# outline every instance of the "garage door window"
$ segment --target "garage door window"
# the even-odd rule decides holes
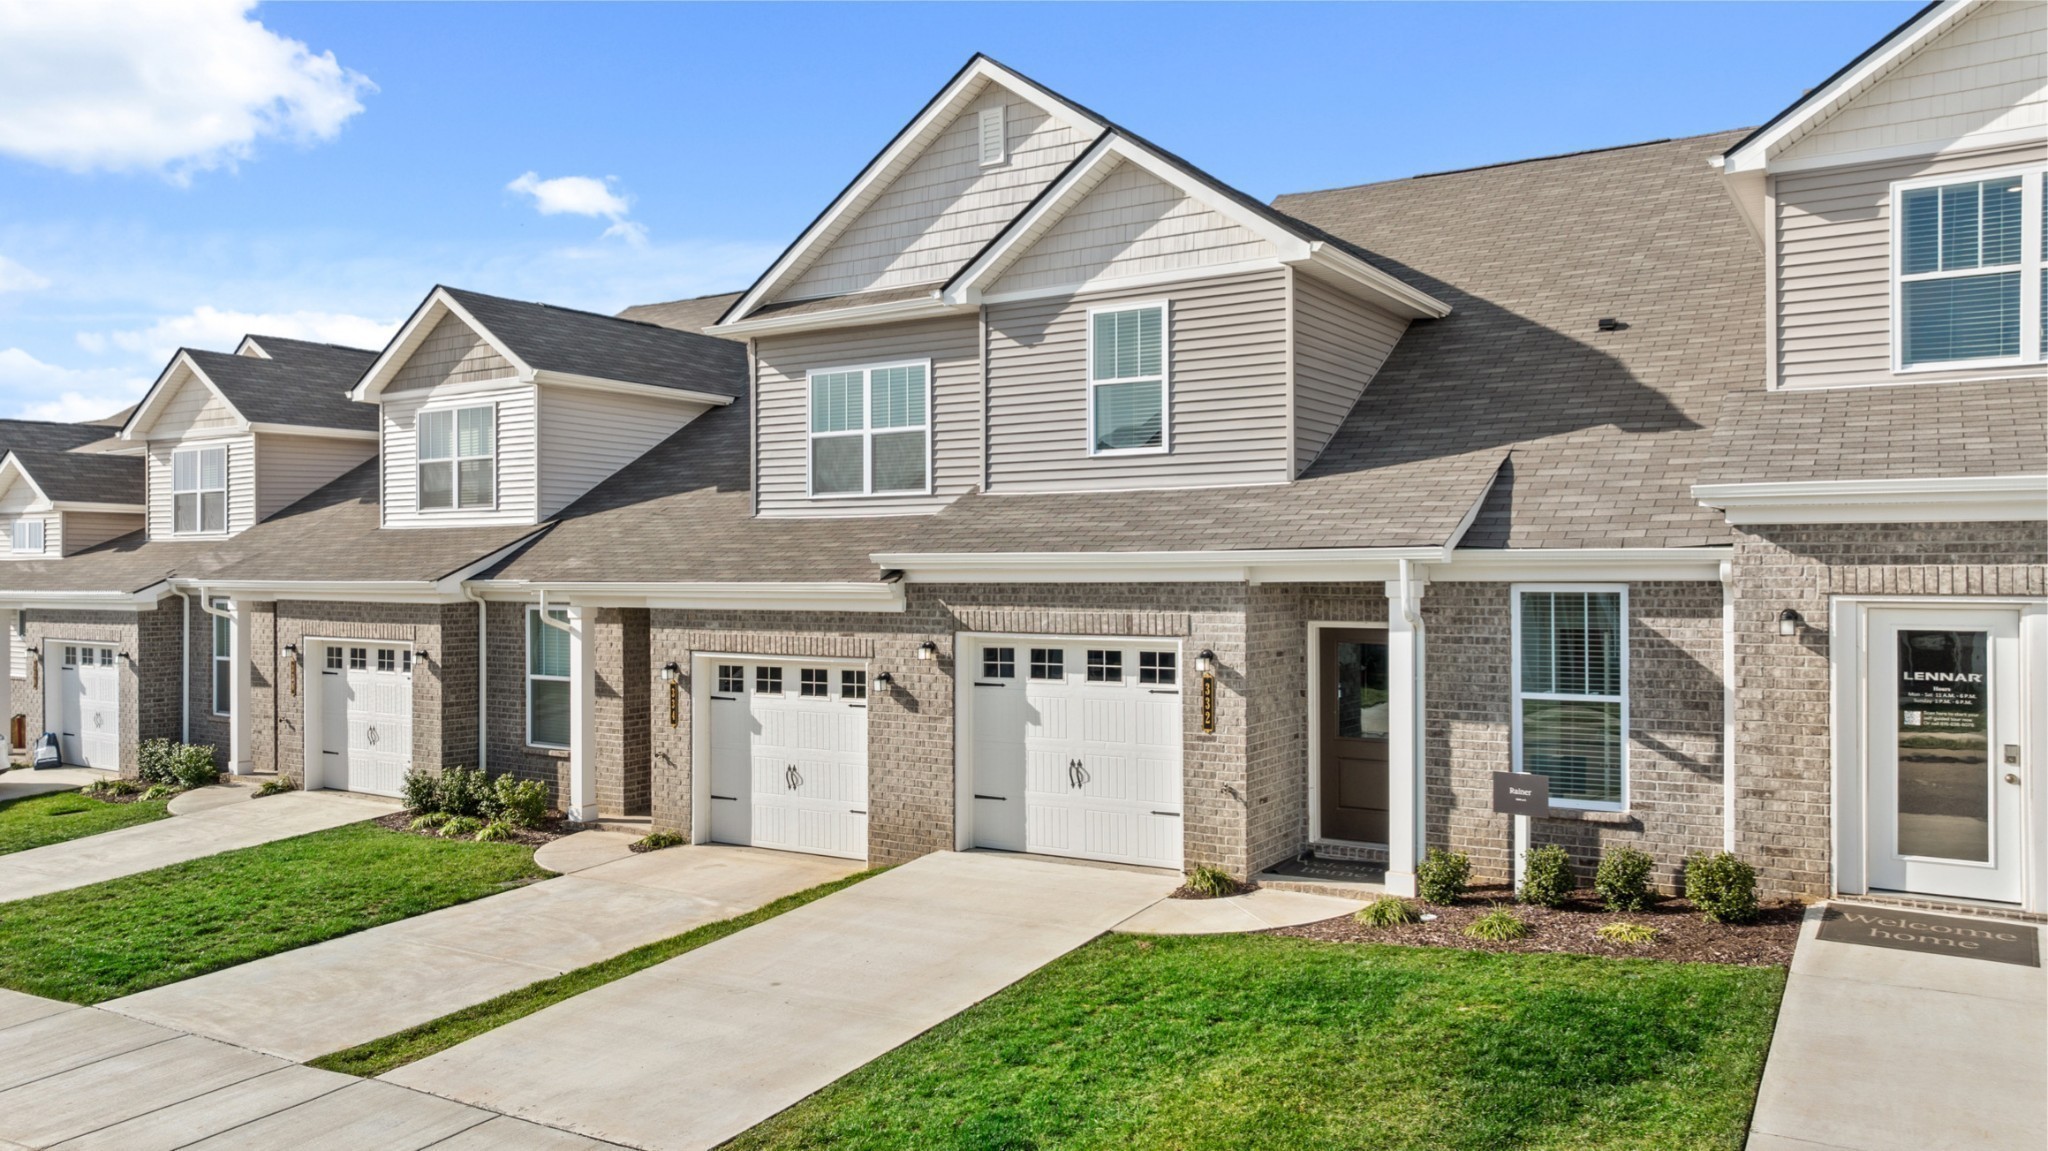
[[[824,697],[829,695],[830,674],[826,668],[802,668],[800,672],[800,695],[804,697]]]
[[[720,693],[731,694],[739,694],[745,692],[745,669],[743,665],[719,665],[717,669],[717,689]]]
[[[543,621],[539,608],[528,608],[528,744],[541,747],[566,748],[570,743],[570,650],[568,633]],[[548,617],[565,624],[568,618],[567,609],[550,609]]]
[[[343,653],[341,647],[329,646],[325,652],[325,665],[327,671],[340,671],[343,667]]]
[[[1087,652],[1087,681],[1093,683],[1119,683],[1123,680],[1122,661],[1122,652],[1111,650],[1096,650],[1092,649]]]
[[[1063,649],[1032,648],[1030,654],[1030,678],[1036,680],[1060,680],[1065,678]]]
[[[368,648],[354,647],[349,649],[349,669],[354,670],[367,670],[368,664]]]
[[[846,670],[841,672],[841,699],[864,700],[867,696],[867,673],[863,670]]]
[[[757,694],[782,695],[784,690],[782,671],[781,667],[764,666],[756,668],[755,679],[755,690]]]
[[[1015,649],[1010,647],[983,647],[983,678],[1008,679],[1015,677]]]
[[[1139,652],[1139,683],[1144,684],[1174,684],[1177,680],[1177,654],[1172,652],[1147,652]]]

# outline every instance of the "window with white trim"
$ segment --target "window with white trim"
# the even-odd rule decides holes
[[[568,632],[544,622],[537,606],[527,608],[528,626],[527,649],[527,744],[540,747],[565,748],[570,747],[570,636]],[[568,609],[549,609],[548,617],[563,624],[568,620]]]
[[[23,518],[13,521],[11,528],[11,551],[15,553],[41,554],[45,546],[44,521],[40,518]]]
[[[1626,589],[1620,586],[1516,586],[1513,626],[1515,649],[1513,735],[1515,770],[1546,776],[1554,806],[1621,811],[1627,802],[1627,700]]]
[[[217,615],[212,617],[212,712],[219,717],[231,714],[233,683],[233,652],[232,619]],[[226,611],[229,607],[229,600],[216,598],[212,603],[215,610]]]
[[[177,450],[172,453],[173,489],[173,534],[225,533],[227,505],[226,447],[209,447]]]
[[[2041,360],[2048,326],[2042,300],[2048,289],[2048,201],[2043,192],[2044,173],[2033,171],[1962,180],[1912,181],[1894,185],[1894,360],[1901,369],[1992,367]]]
[[[1130,307],[1094,309],[1089,312],[1089,408],[1090,452],[1094,455],[1132,454],[1167,451],[1169,421],[1166,304],[1161,303]]]
[[[923,493],[930,491],[930,374],[928,361],[809,372],[809,491],[812,496]]]
[[[488,509],[495,507],[495,405],[486,404],[457,408],[423,411],[418,415],[418,501],[421,511]]]

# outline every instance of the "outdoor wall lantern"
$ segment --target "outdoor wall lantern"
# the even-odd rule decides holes
[[[1792,608],[1785,608],[1778,617],[1778,631],[1781,636],[1789,637],[1797,635],[1800,629],[1804,626],[1804,622],[1800,614]]]
[[[282,649],[286,656],[295,662],[299,655],[299,647],[295,644],[287,644]]]
[[[916,658],[921,661],[928,661],[934,659],[938,652],[937,645],[933,642],[928,640],[920,643],[916,650]]]
[[[892,689],[895,681],[889,672],[881,672],[874,677],[873,685],[876,689],[887,691]]]
[[[1215,665],[1215,656],[1213,650],[1205,648],[1198,653],[1195,660],[1196,669],[1200,672],[1210,672]]]
[[[676,662],[670,661],[661,668],[661,677],[664,682],[672,685],[678,683],[680,678],[680,668]]]

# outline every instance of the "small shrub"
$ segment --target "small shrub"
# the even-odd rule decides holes
[[[493,842],[506,841],[512,839],[514,835],[514,828],[506,822],[500,821],[495,821],[486,824],[475,832],[474,839],[479,842]]]
[[[141,742],[138,751],[138,777],[142,782],[152,784],[176,784],[176,778],[170,767],[178,747],[177,741],[167,738],[152,738]]]
[[[167,800],[178,793],[178,788],[166,783],[154,783],[141,793],[141,798],[146,801],[156,801]]]
[[[1440,848],[1430,848],[1422,862],[1418,865],[1416,873],[1418,895],[1426,902],[1440,906],[1453,904],[1464,895],[1469,885],[1470,871],[1470,858],[1462,853],[1448,852]]]
[[[1566,852],[1561,846],[1547,845],[1529,851],[1525,863],[1523,884],[1519,897],[1523,902],[1548,908],[1558,908],[1568,900],[1576,884]]]
[[[546,820],[549,808],[548,786],[540,780],[520,780],[509,774],[501,774],[491,781],[490,794],[482,805],[481,814],[488,818],[506,823],[515,828],[531,829],[540,827]]]
[[[485,804],[492,797],[489,781],[483,770],[456,766],[443,769],[439,778],[436,809],[454,816],[476,818],[483,816]]]
[[[1757,916],[1759,909],[1756,891],[1756,874],[1754,868],[1731,853],[1720,853],[1696,856],[1687,862],[1685,896],[1696,906],[1707,921],[1714,923],[1748,923]]]
[[[414,831],[427,831],[436,829],[448,822],[450,818],[445,812],[427,812],[412,820],[408,827]]]
[[[1220,868],[1205,865],[1196,867],[1187,874],[1185,886],[1193,894],[1208,898],[1228,897],[1237,894],[1239,886],[1236,880],[1226,871]]]
[[[125,796],[139,794],[144,788],[139,781],[124,778],[96,779],[86,789],[88,794],[101,797],[112,796]]]
[[[654,831],[638,840],[631,846],[642,851],[659,850],[683,845],[688,842],[687,837],[677,833],[666,831]]]
[[[462,838],[473,837],[486,826],[483,820],[473,816],[452,816],[442,823],[439,830],[439,836],[446,838]]]
[[[257,790],[258,797],[280,794],[297,790],[297,783],[289,777],[275,776],[265,781]]]
[[[406,811],[423,816],[440,810],[439,799],[439,781],[435,773],[415,766],[407,771],[401,783],[401,800]]]
[[[174,747],[168,759],[168,768],[171,778],[160,782],[169,782],[188,789],[212,785],[219,781],[220,771],[215,748],[209,745],[179,744]]]
[[[1661,934],[1658,928],[1645,924],[1623,921],[1603,925],[1596,930],[1596,934],[1603,939],[1616,943],[1634,946],[1642,946],[1651,944],[1657,941]]]
[[[1642,851],[1623,845],[1604,854],[1597,868],[1594,887],[1608,910],[1615,912],[1633,912],[1641,910],[1653,900],[1648,881],[1655,867],[1653,857]]]
[[[1421,917],[1417,908],[1409,901],[1401,897],[1388,895],[1378,898],[1355,914],[1353,919],[1362,926],[1388,928],[1419,921]]]
[[[1510,909],[1503,906],[1488,912],[1472,922],[1464,931],[1467,936],[1482,940],[1502,942],[1522,939],[1528,935],[1530,928]]]

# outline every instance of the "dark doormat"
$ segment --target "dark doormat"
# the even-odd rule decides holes
[[[1816,938],[1826,941],[1961,957],[2033,967],[2040,967],[2038,929],[2032,926],[1982,918],[1936,915],[1909,910],[1848,904],[1830,904],[1825,910]]]
[[[1267,875],[1378,884],[1384,882],[1386,875],[1385,866],[1361,861],[1311,858],[1307,860],[1295,859],[1266,868]]]

